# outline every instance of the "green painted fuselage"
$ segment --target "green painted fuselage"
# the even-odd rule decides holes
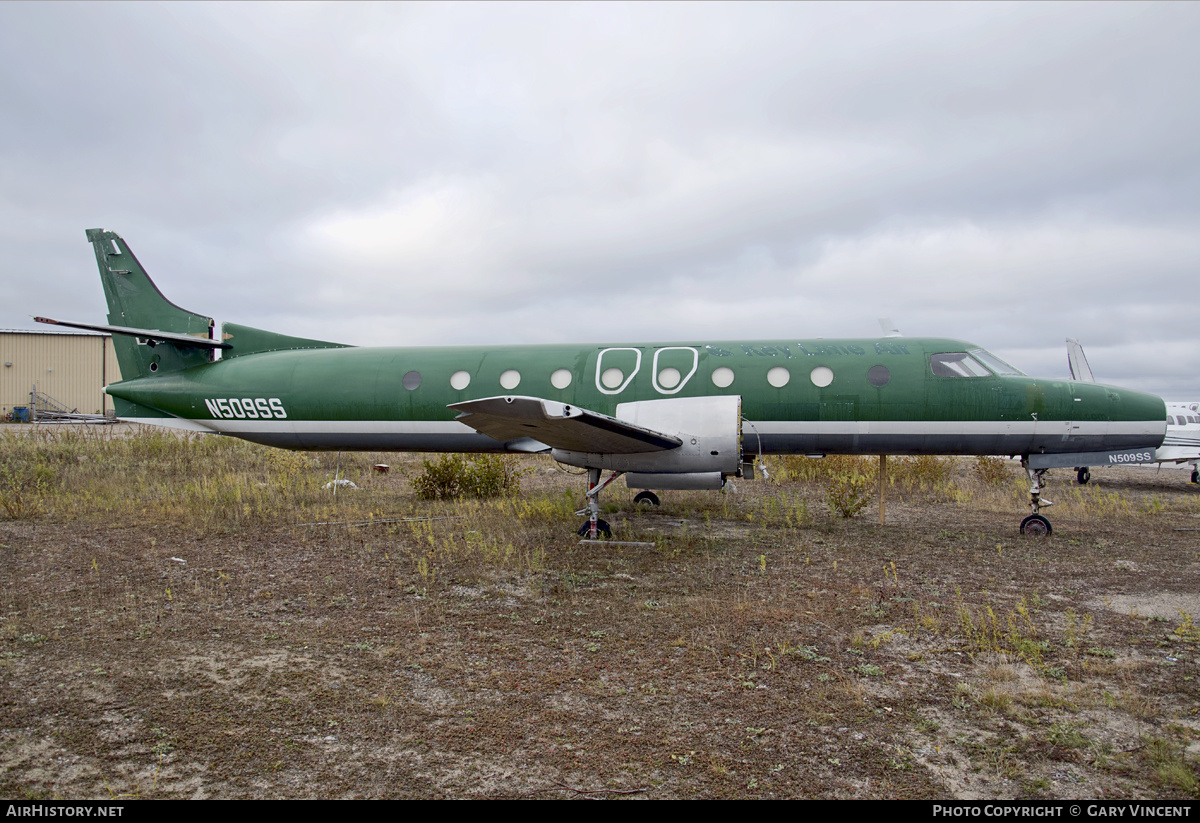
[[[190,427],[215,431],[274,446],[297,449],[456,451],[530,450],[527,444],[496,441],[456,421],[452,403],[503,395],[543,398],[615,416],[618,403],[734,394],[741,396],[746,453],[966,454],[1061,453],[1156,447],[1165,434],[1165,405],[1156,396],[1100,385],[1041,379],[975,367],[971,374],[936,374],[930,357],[978,351],[976,345],[949,339],[903,338],[834,340],[710,341],[646,344],[396,348],[326,347],[257,351],[270,342],[269,334],[226,324],[229,348],[221,360],[147,374],[109,387],[121,416],[160,423],[191,421]],[[253,353],[239,354],[239,338],[254,337]]]

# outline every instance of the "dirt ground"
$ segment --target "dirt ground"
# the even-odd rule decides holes
[[[1083,490],[1066,469],[1051,474],[1053,537],[1020,538],[1021,500],[949,489],[889,497],[885,526],[873,506],[850,520],[830,516],[816,486],[739,481],[736,493],[665,493],[662,508],[639,512],[622,485],[605,499],[616,540],[640,545],[580,543],[567,505],[581,506],[581,481],[534,463],[521,498],[505,507],[421,503],[396,479],[394,515],[362,523],[253,525],[207,530],[153,516],[33,517],[0,523],[0,794],[10,798],[266,798],[441,797],[1182,798],[1199,796],[1200,716],[1196,615],[1200,614],[1200,489],[1188,483],[1188,469],[1098,469]]]

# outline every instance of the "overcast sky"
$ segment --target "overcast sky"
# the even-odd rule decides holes
[[[102,323],[107,310],[84,229],[100,226],[121,233],[168,298],[194,311],[287,333],[364,345],[532,343],[879,336],[878,317],[889,316],[904,334],[958,337],[980,343],[1035,376],[1066,376],[1065,336],[1081,338],[1098,379],[1183,399],[1200,399],[1200,8],[1196,3],[740,4],[1,3],[0,10],[0,236],[4,244],[0,328],[35,328],[31,314]]]

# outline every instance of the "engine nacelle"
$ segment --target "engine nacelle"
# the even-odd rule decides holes
[[[669,474],[659,473],[626,473],[625,478],[629,489],[650,489],[661,491],[721,490],[725,484],[725,476],[719,472],[703,473]]]
[[[678,437],[684,442],[676,448],[624,454],[610,453],[597,454],[553,449],[553,458],[567,465],[660,475],[698,475],[702,474],[737,475],[742,460],[741,399],[738,395],[712,397],[674,398],[618,404],[615,418],[661,433]],[[654,488],[675,488],[658,484]]]

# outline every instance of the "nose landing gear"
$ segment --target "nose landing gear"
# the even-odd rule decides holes
[[[1052,532],[1050,521],[1044,516],[1040,514],[1040,509],[1052,505],[1052,502],[1041,497],[1046,469],[1034,469],[1029,466],[1028,457],[1022,457],[1022,465],[1030,481],[1030,505],[1032,513],[1023,520],[1020,527],[1020,534],[1035,537],[1041,537],[1050,536]]]

